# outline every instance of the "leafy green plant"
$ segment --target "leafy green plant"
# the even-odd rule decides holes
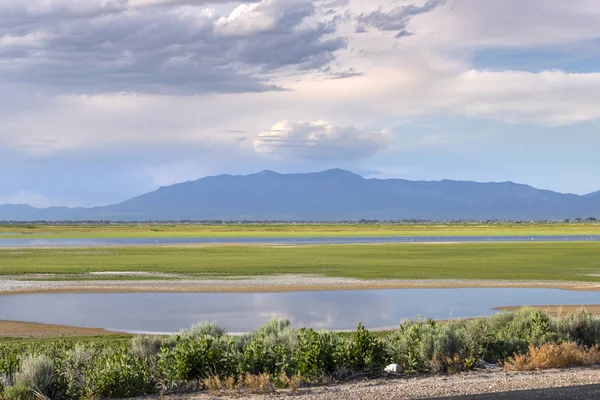
[[[340,350],[338,347],[339,343],[336,336],[332,333],[328,332],[316,332],[311,329],[300,329],[299,340],[295,353],[295,357],[297,365],[297,373],[303,377],[315,377],[324,374],[333,374],[337,369],[339,362]]]
[[[171,377],[177,380],[187,381],[191,381],[195,380],[199,382],[211,376],[220,376],[224,377],[236,374],[236,360],[232,342],[227,338],[217,338],[210,336],[203,336],[196,339],[182,340],[178,342],[172,352],[172,357],[167,358],[171,364],[168,368],[172,368]]]
[[[3,389],[2,396],[3,400],[34,400],[35,398],[34,392],[23,382],[18,382],[11,386],[8,386]]]
[[[120,351],[102,354],[91,363],[86,371],[86,389],[88,390],[87,397],[121,398],[137,396],[153,392],[152,378],[146,362],[138,357],[131,355],[125,348]]]
[[[381,369],[389,358],[382,341],[366,329],[362,323],[359,323],[356,331],[352,332],[351,336],[343,344],[342,359],[348,369],[354,372],[373,372]]]

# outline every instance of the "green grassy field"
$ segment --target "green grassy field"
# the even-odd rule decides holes
[[[384,224],[378,225],[350,224],[346,225],[321,224],[243,225],[167,225],[28,225],[0,225],[0,239],[18,238],[174,238],[205,237],[209,238],[228,237],[270,237],[275,238],[298,237],[380,236],[484,236],[521,235],[525,236],[536,235],[600,235],[600,224],[556,224],[505,224],[501,225],[481,224],[467,224],[463,225],[453,224]]]
[[[563,281],[600,281],[600,243],[562,243],[488,243],[466,244],[407,244],[281,247],[233,246],[180,248],[176,247],[137,247],[70,249],[26,249],[0,250],[0,274],[21,274],[42,273],[75,274],[96,271],[140,271],[214,275],[219,276],[240,276],[286,274],[320,274],[333,277],[350,277],[364,279],[471,279]]]

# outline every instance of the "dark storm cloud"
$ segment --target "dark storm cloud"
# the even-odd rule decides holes
[[[413,34],[406,29],[412,17],[421,14],[429,12],[439,6],[445,4],[446,0],[429,0],[421,7],[415,5],[401,6],[396,7],[387,12],[382,12],[381,9],[367,14],[366,13],[360,14],[357,18],[359,25],[356,31],[358,33],[365,31],[365,26],[369,26],[384,31],[397,31],[397,37],[409,36]]]
[[[219,15],[213,10],[189,1],[161,0],[98,1],[52,0],[31,7],[8,6],[7,0],[0,0],[0,26],[3,32],[0,36],[0,80],[34,85],[51,92],[88,94],[118,92],[191,94],[209,92],[248,92],[280,89],[265,77],[283,67],[291,67],[298,70],[317,69],[335,59],[334,53],[345,46],[345,39],[335,36],[335,22],[317,21],[314,4],[307,0],[266,0],[241,6],[229,15]]]

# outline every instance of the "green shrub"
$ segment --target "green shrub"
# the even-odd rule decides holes
[[[539,310],[534,308],[523,308],[516,311],[499,313],[489,318],[488,321],[492,337],[489,347],[490,357],[497,360],[504,359],[516,353],[526,351],[530,345],[537,345],[554,342],[559,338],[552,326],[550,318],[546,314]]]
[[[72,398],[79,398],[83,397],[85,393],[91,391],[87,388],[86,371],[87,367],[92,361],[94,357],[93,349],[89,347],[81,345],[77,345],[73,349],[68,351],[66,358],[60,365],[60,376],[64,381],[65,391],[66,395]]]
[[[22,360],[19,371],[15,374],[15,385],[19,386],[23,386],[29,389],[33,393],[38,393],[48,398],[53,398],[56,394],[60,395],[60,393],[55,393],[55,380],[54,361],[45,355],[39,355],[35,356],[27,356]]]
[[[201,321],[191,326],[188,330],[181,330],[178,335],[187,339],[196,339],[204,336],[221,337],[225,335],[225,330],[219,326],[216,322],[205,321]]]
[[[342,344],[342,349],[340,357],[346,368],[353,372],[371,372],[381,370],[385,364],[389,361],[389,358],[382,341],[366,329],[360,322],[356,331],[353,331],[349,338],[345,339]]]
[[[19,368],[21,361],[20,355],[15,352],[9,351],[5,351],[0,354],[0,391],[3,386],[9,386],[14,384],[14,379],[15,375]]]
[[[242,355],[240,365],[241,372],[256,375],[267,372],[271,372],[275,368],[274,366],[275,362],[271,358],[263,337],[255,337],[245,343],[241,353]]]
[[[28,387],[24,382],[18,382],[13,385],[5,387],[2,393],[2,398],[5,400],[34,400],[35,398],[34,394],[30,387]]]
[[[431,363],[434,353],[434,347],[436,323],[434,321],[421,318],[402,322],[399,329],[385,339],[387,351],[391,362],[396,363],[401,366],[406,373],[413,373],[428,372],[431,368]]]
[[[86,370],[86,382],[85,386],[88,391],[87,397],[117,398],[137,396],[153,392],[153,383],[147,363],[143,360],[122,349],[121,351],[102,354],[96,357]]]
[[[172,381],[176,380],[187,381],[195,380],[199,382],[209,377],[216,376],[226,377],[235,375],[237,371],[237,362],[232,341],[228,338],[220,338],[206,335],[193,340],[181,340],[171,352],[163,350],[161,361],[163,368],[171,371],[166,373]]]
[[[441,325],[435,325],[433,344],[433,354],[431,360],[431,370],[438,373],[445,372],[458,372],[465,368],[465,361],[472,355],[466,353],[464,340],[452,326],[447,324]]]
[[[580,345],[590,347],[600,343],[600,319],[594,317],[583,308],[574,313],[566,315],[554,322],[555,329],[560,337],[565,340],[575,342]]]
[[[332,374],[336,371],[338,367],[340,355],[339,343],[336,335],[330,332],[316,332],[311,329],[301,329],[299,335],[299,340],[295,350],[295,359],[297,367],[297,374],[302,377],[306,377],[310,378],[325,374]]]
[[[241,351],[247,343],[257,338],[263,338],[267,345],[273,345],[276,343],[283,342],[289,347],[294,347],[297,342],[298,331],[291,327],[291,322],[287,319],[273,319],[266,324],[258,328],[251,332],[237,338],[237,348]]]
[[[131,350],[133,354],[140,358],[145,359],[150,359],[156,357],[160,350],[162,346],[162,342],[161,338],[154,336],[136,336],[132,339],[131,346]]]
[[[36,396],[51,398],[94,398],[129,397],[168,390],[195,382],[229,382],[226,387],[243,383],[245,390],[254,387],[271,390],[273,382],[281,386],[297,387],[302,380],[315,381],[327,376],[343,377],[353,373],[380,373],[385,365],[392,362],[399,364],[406,373],[431,372],[450,373],[473,368],[480,359],[492,362],[509,358],[515,362],[524,358],[523,353],[532,348],[555,348],[543,345],[570,342],[575,346],[594,346],[600,342],[600,320],[584,311],[554,321],[539,310],[524,309],[514,312],[503,312],[488,318],[437,323],[429,319],[420,318],[402,322],[397,331],[375,335],[359,324],[355,331],[345,334],[292,328],[288,320],[275,320],[244,336],[225,336],[223,330],[213,323],[200,323],[188,330],[167,338],[137,337],[132,340],[78,339],[62,339],[54,341],[10,341],[0,347],[0,391],[3,399],[32,399]],[[554,352],[548,352],[540,365],[551,365]]]

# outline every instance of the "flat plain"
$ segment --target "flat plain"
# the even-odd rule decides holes
[[[363,279],[448,280],[495,280],[600,282],[600,242],[517,243],[405,244],[286,246],[207,246],[169,247],[154,246],[136,247],[0,249],[0,275],[57,274],[86,274],[92,272],[150,272],[188,275],[197,279],[227,277],[269,276],[285,274],[310,275]],[[102,274],[94,274],[89,279],[106,279]],[[137,279],[136,275],[125,275],[123,279]],[[157,275],[157,280],[165,277]]]
[[[406,236],[518,236],[546,235],[551,236],[584,235],[600,235],[600,223],[561,223],[479,224],[473,223],[455,224],[299,224],[215,224],[211,225],[181,224],[74,224],[66,225],[16,224],[0,225],[0,238],[6,239],[13,238],[91,238],[107,239],[128,238],[226,238],[232,237],[247,238],[333,237]]]

